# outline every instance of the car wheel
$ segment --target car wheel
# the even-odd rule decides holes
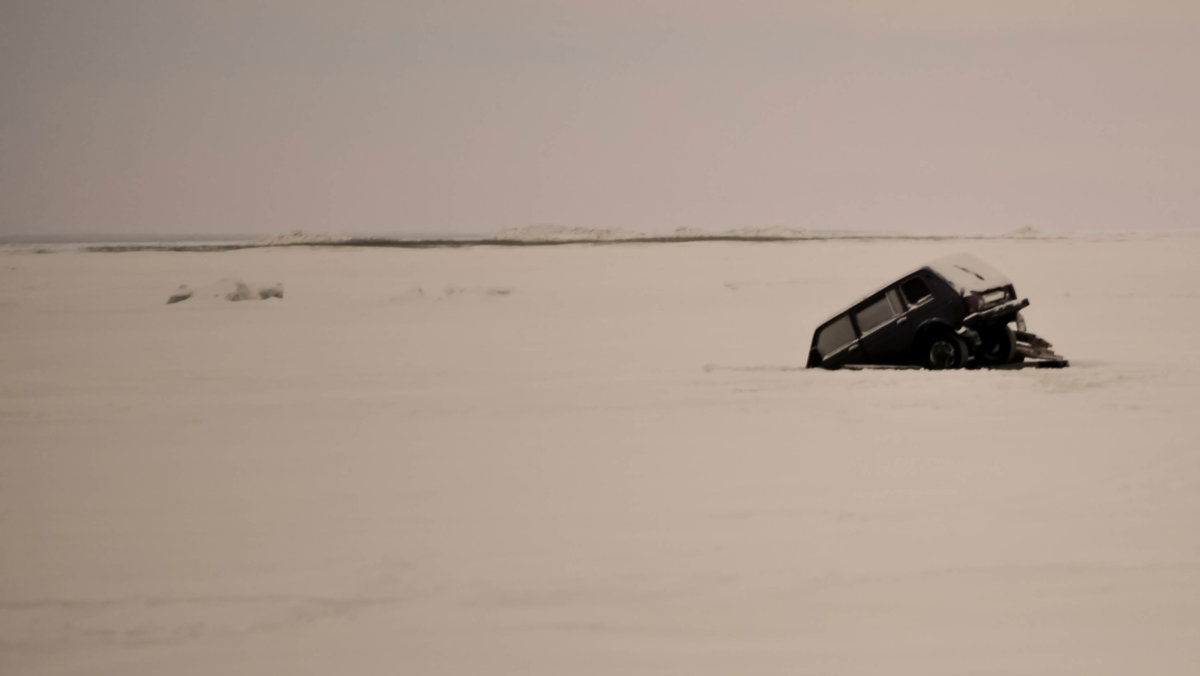
[[[1004,364],[1013,362],[1016,352],[1016,341],[1012,330],[1005,326],[993,327],[981,333],[981,343],[975,354],[976,361],[981,365],[986,366]]]
[[[948,331],[940,331],[933,334],[923,342],[921,352],[921,365],[928,369],[940,370],[961,368],[965,363],[967,351],[965,342],[958,336]]]

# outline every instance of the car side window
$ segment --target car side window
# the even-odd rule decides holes
[[[817,339],[817,350],[822,357],[827,356],[841,347],[855,340],[856,337],[848,315],[843,315],[822,329]]]
[[[882,295],[870,301],[867,305],[855,311],[855,318],[861,332],[865,334],[890,320],[898,313],[898,309],[894,309],[891,303],[886,295]]]
[[[886,289],[886,294],[892,306],[893,312],[895,314],[899,314],[905,311],[905,306],[901,300],[898,292],[894,287]]]
[[[905,298],[910,306],[916,305],[932,295],[928,286],[923,280],[918,277],[914,277],[901,284],[900,288]]]

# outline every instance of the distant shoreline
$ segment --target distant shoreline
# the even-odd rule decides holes
[[[1193,233],[1171,232],[1137,233],[1078,233],[1074,234],[1018,233],[965,235],[860,233],[796,233],[758,233],[743,234],[731,233],[658,235],[514,237],[496,236],[426,237],[370,237],[307,236],[294,239],[286,236],[262,239],[223,238],[213,239],[106,241],[36,241],[32,239],[0,242],[0,251],[43,253],[76,252],[116,253],[139,252],[214,252],[269,248],[302,247],[437,249],[485,247],[541,247],[575,245],[602,246],[606,245],[703,243],[707,242],[786,243],[840,241],[1056,241],[1077,240],[1112,241],[1169,237],[1190,237]]]
[[[1065,236],[1049,236],[969,235],[910,235],[838,234],[836,235],[780,236],[725,235],[649,236],[605,239],[589,238],[534,239],[494,238],[449,239],[359,238],[333,239],[325,241],[267,242],[221,242],[88,244],[80,246],[79,250],[90,252],[111,253],[150,251],[183,252],[206,252],[266,248],[297,247],[388,248],[422,249],[437,248],[501,247],[538,247],[576,245],[594,246],[640,244],[667,244],[717,242],[770,243],[835,241],[927,241],[1024,239],[1029,240],[1056,240],[1069,239]]]

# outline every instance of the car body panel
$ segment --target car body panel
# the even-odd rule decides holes
[[[1028,300],[1017,300],[1014,288],[1008,278],[969,253],[941,258],[904,275],[857,301],[821,324],[814,333],[807,365],[834,369],[844,365],[900,365],[920,363],[915,351],[932,329],[957,333],[971,349],[980,343],[979,332],[1012,321]]]

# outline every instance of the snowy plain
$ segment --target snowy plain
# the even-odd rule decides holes
[[[1021,674],[1195,674],[1200,666],[1200,292],[1195,275],[1200,237],[1170,237],[582,245],[411,250],[291,247],[219,252],[0,253],[0,673],[9,674]],[[1073,364],[1063,371],[829,372],[802,369],[814,326],[852,300],[929,259],[971,252],[1006,273],[1032,304],[1023,314]],[[228,278],[283,285],[285,296],[258,301],[166,300],[181,284],[200,287]]]

